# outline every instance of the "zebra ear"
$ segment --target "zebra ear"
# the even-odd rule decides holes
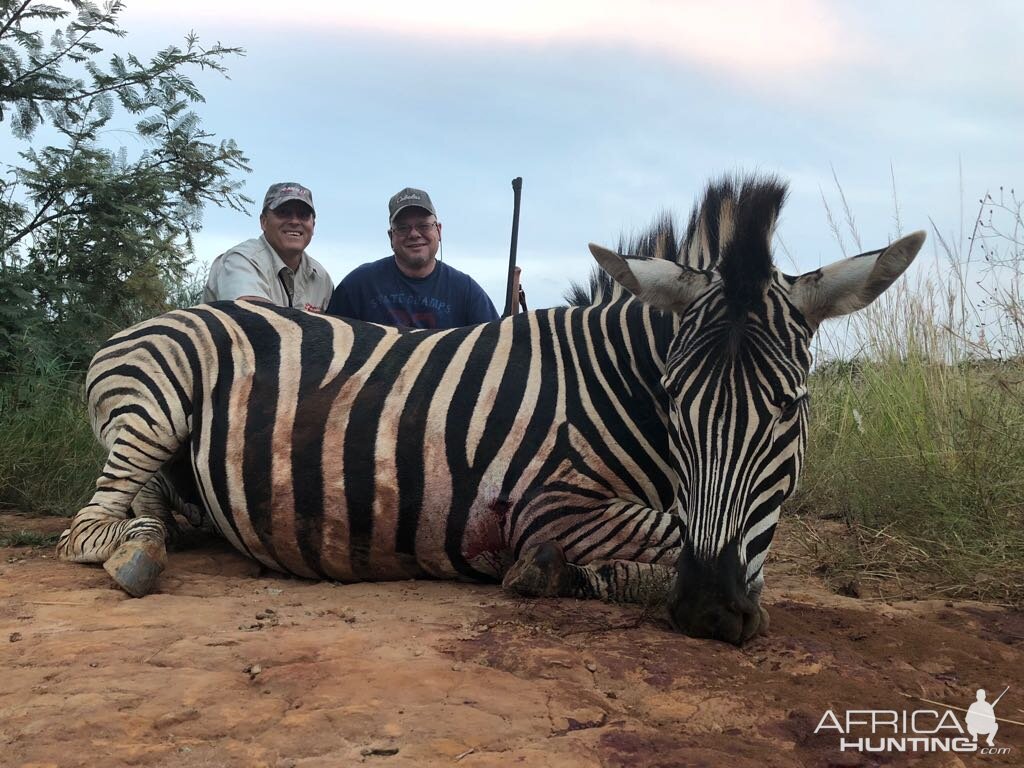
[[[796,279],[789,293],[790,300],[815,327],[826,319],[851,313],[867,306],[890,286],[909,266],[924,243],[926,236],[925,231],[917,231],[894,242],[884,249],[848,258],[803,275]]]
[[[660,310],[682,313],[698,295],[707,289],[711,282],[708,274],[681,266],[670,260],[636,257],[625,257],[591,242],[589,248],[600,266],[608,272],[614,280],[639,299]]]

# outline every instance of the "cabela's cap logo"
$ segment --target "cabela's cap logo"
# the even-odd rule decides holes
[[[389,201],[389,221],[393,223],[396,216],[407,208],[420,208],[436,216],[436,211],[428,194],[420,189],[406,187],[401,190],[391,197]]]

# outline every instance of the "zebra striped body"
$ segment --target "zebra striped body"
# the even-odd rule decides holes
[[[805,439],[810,337],[822,320],[864,307],[901,275],[923,243],[923,233],[799,277],[784,276],[772,265],[771,240],[786,189],[770,179],[711,185],[681,244],[664,224],[634,244],[648,258],[626,258],[593,245],[591,252],[617,284],[598,280],[591,306],[534,311],[503,321],[447,331],[404,331],[253,303],[221,303],[173,312],[118,334],[94,357],[86,383],[93,428],[110,453],[95,494],[57,545],[61,558],[101,563],[132,594],[145,594],[162,566],[161,525],[150,518],[124,519],[139,490],[184,452],[191,464],[199,500],[214,526],[239,550],[272,568],[310,577],[344,580],[429,577],[500,580],[525,593],[637,597],[639,584],[672,583],[667,605],[675,627],[690,634],[743,642],[762,626],[763,567],[782,505],[798,481]]]
[[[497,580],[525,545],[548,540],[560,541],[574,563],[610,558],[672,562],[679,552],[678,517],[668,513],[674,492],[667,456],[667,404],[659,384],[663,356],[672,337],[672,320],[631,301],[604,308],[540,310],[509,320],[456,330],[407,332],[252,303],[224,303],[173,312],[114,337],[95,357],[86,383],[94,427],[108,446],[126,428],[125,375],[138,387],[145,371],[150,424],[137,427],[149,437],[186,435],[202,503],[215,526],[236,548],[267,566],[302,576],[343,580],[433,577]],[[648,344],[633,350],[631,334],[638,327]]]

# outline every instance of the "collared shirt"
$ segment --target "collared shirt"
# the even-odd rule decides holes
[[[307,303],[322,310],[326,309],[332,294],[333,284],[325,268],[305,252],[301,255],[298,269],[292,272],[262,235],[237,245],[215,259],[211,267],[203,294],[203,301],[234,300],[242,296],[262,297],[279,306],[303,308]]]

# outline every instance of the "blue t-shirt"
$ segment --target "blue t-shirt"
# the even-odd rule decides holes
[[[498,315],[491,300],[471,277],[442,262],[437,262],[431,274],[423,278],[411,278],[401,272],[392,255],[382,259],[359,266],[343,279],[334,290],[326,313],[348,318],[401,327],[439,329],[452,328],[497,320]]]

